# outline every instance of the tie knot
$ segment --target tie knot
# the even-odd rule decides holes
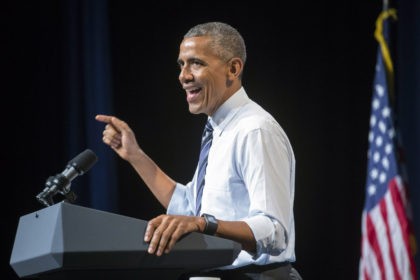
[[[205,132],[213,132],[213,128],[209,120],[206,122],[205,128]]]

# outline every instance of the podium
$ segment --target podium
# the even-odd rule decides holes
[[[10,260],[10,264],[20,278],[31,278],[51,280],[60,279],[124,279],[177,279],[185,273],[195,271],[229,265],[234,261],[241,249],[240,244],[230,240],[194,232],[186,235],[180,240],[176,244],[169,254],[165,254],[160,257],[147,253],[148,244],[142,240],[148,223],[143,220],[63,202],[53,205],[20,217]]]

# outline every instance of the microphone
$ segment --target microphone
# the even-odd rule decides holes
[[[91,149],[87,149],[81,153],[68,162],[64,171],[54,176],[50,176],[45,183],[45,187],[42,192],[37,195],[36,197],[39,202],[46,206],[50,206],[54,204],[53,198],[58,192],[66,197],[68,201],[73,202],[75,201],[76,197],[75,193],[70,190],[71,181],[75,179],[78,176],[82,175],[88,171],[97,161],[97,156]]]

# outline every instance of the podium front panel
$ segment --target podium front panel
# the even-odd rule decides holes
[[[144,233],[147,225],[147,221],[104,211],[83,207],[65,202],[62,202],[20,217],[10,262],[11,265],[19,277],[25,277],[64,272],[68,274],[74,274],[78,271],[125,271],[125,274],[167,270],[186,271],[213,268],[231,264],[240,252],[241,248],[240,244],[230,240],[198,233],[190,233],[177,242],[172,251],[159,257],[147,253],[148,244],[143,241]]]

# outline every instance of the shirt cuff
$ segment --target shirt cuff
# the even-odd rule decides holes
[[[280,254],[284,251],[287,246],[287,237],[286,232],[281,224],[277,221],[267,216],[261,215],[257,215],[242,220],[247,223],[251,229],[253,233],[254,237],[256,241],[256,254],[252,257],[255,259],[259,258],[263,254],[267,254],[275,256]]]

